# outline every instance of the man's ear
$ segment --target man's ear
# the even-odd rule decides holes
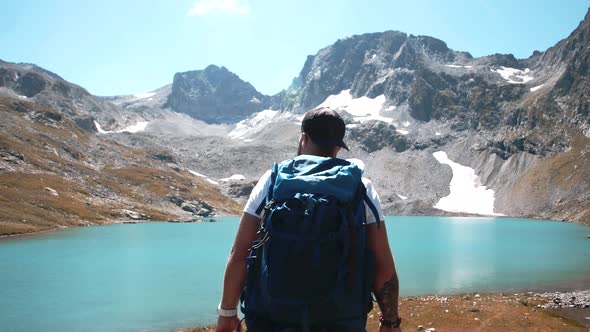
[[[307,146],[309,143],[310,138],[309,135],[304,132],[302,132],[301,135],[301,143]]]

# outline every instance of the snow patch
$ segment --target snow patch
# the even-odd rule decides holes
[[[450,194],[440,199],[434,207],[445,211],[454,212],[460,212],[487,215],[502,215],[493,212],[495,197],[494,191],[482,185],[480,177],[476,175],[474,169],[459,164],[450,160],[444,151],[439,151],[432,154],[439,163],[450,165],[453,175],[450,184]]]
[[[402,135],[404,135],[404,136],[409,134],[409,131],[401,129],[396,129],[396,131]]]
[[[219,182],[213,180],[208,178],[206,178],[206,181],[214,185],[219,185]]]
[[[438,136],[443,135],[439,132],[435,132],[435,135]]]
[[[398,197],[403,200],[407,200],[408,198],[408,197],[398,194],[397,195]]]
[[[495,72],[501,75],[508,83],[515,84],[523,84],[528,82],[534,79],[529,68],[527,68],[523,71],[518,69],[507,67],[502,66],[498,69],[491,69],[491,71]]]
[[[233,181],[242,181],[246,179],[244,175],[240,174],[235,174],[227,178],[220,179],[220,181],[224,182]]]
[[[259,99],[253,96],[251,100],[250,99],[250,103],[253,103],[260,104],[261,102]]]
[[[377,120],[389,123],[392,123],[392,118],[386,117],[380,114],[385,102],[385,96],[381,95],[374,98],[363,96],[359,98],[353,98],[349,89],[340,92],[340,94],[328,96],[325,101],[317,107],[328,107],[337,110],[345,111],[353,116],[353,119],[360,122],[364,122],[370,120]]]
[[[26,96],[21,95],[17,95],[17,97],[24,99],[28,99],[28,97]]]
[[[94,120],[94,123],[96,128],[98,132],[98,133],[103,134],[107,134],[114,133],[114,131],[108,131],[104,130],[96,120]]]
[[[590,138],[590,128],[589,128],[583,133],[586,137]]]
[[[241,139],[247,142],[251,141],[251,138],[263,130],[269,125],[280,120],[281,121],[296,121],[296,116],[290,113],[271,110],[264,110],[254,114],[248,118],[237,123],[233,130],[227,134],[230,138]]]
[[[449,65],[444,65],[451,68],[461,68],[468,69],[472,68],[472,66],[462,65],[457,65],[447,64]]]
[[[123,132],[136,133],[140,132],[145,131],[145,129],[149,123],[148,121],[141,121],[133,125],[132,125],[123,129],[117,132]]]
[[[219,185],[219,182],[215,181],[211,179],[205,175],[191,170],[188,170],[190,173],[198,177],[204,178],[206,181],[214,185]]]
[[[204,178],[209,178],[205,175],[191,170],[189,170],[189,174],[190,173],[193,175]]]
[[[275,118],[279,113],[278,111],[268,110],[263,110],[263,111],[256,113],[249,118],[241,121],[237,123],[235,127],[228,135],[229,137],[239,139],[245,139],[259,132],[265,127],[272,122],[273,118]]]
[[[402,123],[403,127],[409,127],[411,123],[408,121],[406,121]]]
[[[134,125],[129,126],[121,130],[115,131],[110,131],[104,130],[96,120],[94,120],[94,123],[97,130],[99,134],[104,134],[119,133],[126,132],[133,133],[137,133],[145,130],[145,129],[149,123],[149,122],[145,121],[141,121],[137,123]]]
[[[133,96],[138,99],[143,99],[152,97],[157,94],[154,92],[145,92],[147,93],[142,93],[134,94]]]
[[[532,92],[534,92],[538,90],[542,87],[543,87],[544,84],[543,84],[530,88],[531,93]]]

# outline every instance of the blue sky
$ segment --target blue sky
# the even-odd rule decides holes
[[[34,63],[54,72],[70,81],[82,85],[95,95],[114,95],[146,92],[171,83],[175,72],[202,69],[210,64],[224,65],[265,94],[273,94],[288,86],[301,69],[307,56],[341,38],[363,33],[396,30],[417,35],[429,35],[444,40],[452,49],[470,52],[474,57],[497,53],[511,53],[520,58],[528,57],[534,50],[544,50],[570,34],[584,17],[590,5],[588,0],[404,0],[327,1],[315,0],[127,0],[82,1],[78,0],[3,0],[0,15],[0,60]]]

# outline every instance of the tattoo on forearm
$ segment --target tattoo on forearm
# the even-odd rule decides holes
[[[383,316],[386,319],[397,319],[398,315],[398,308],[399,286],[397,275],[394,273],[391,278],[383,284],[382,288],[377,291],[375,295]]]

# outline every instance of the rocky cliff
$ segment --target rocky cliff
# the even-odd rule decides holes
[[[230,72],[227,68],[211,65],[203,70],[183,72],[175,74],[170,95],[165,106],[177,112],[188,114],[194,118],[210,123],[233,123],[242,120],[256,112],[266,109],[269,105],[269,97],[260,93],[249,83],[242,80],[235,74]]]

